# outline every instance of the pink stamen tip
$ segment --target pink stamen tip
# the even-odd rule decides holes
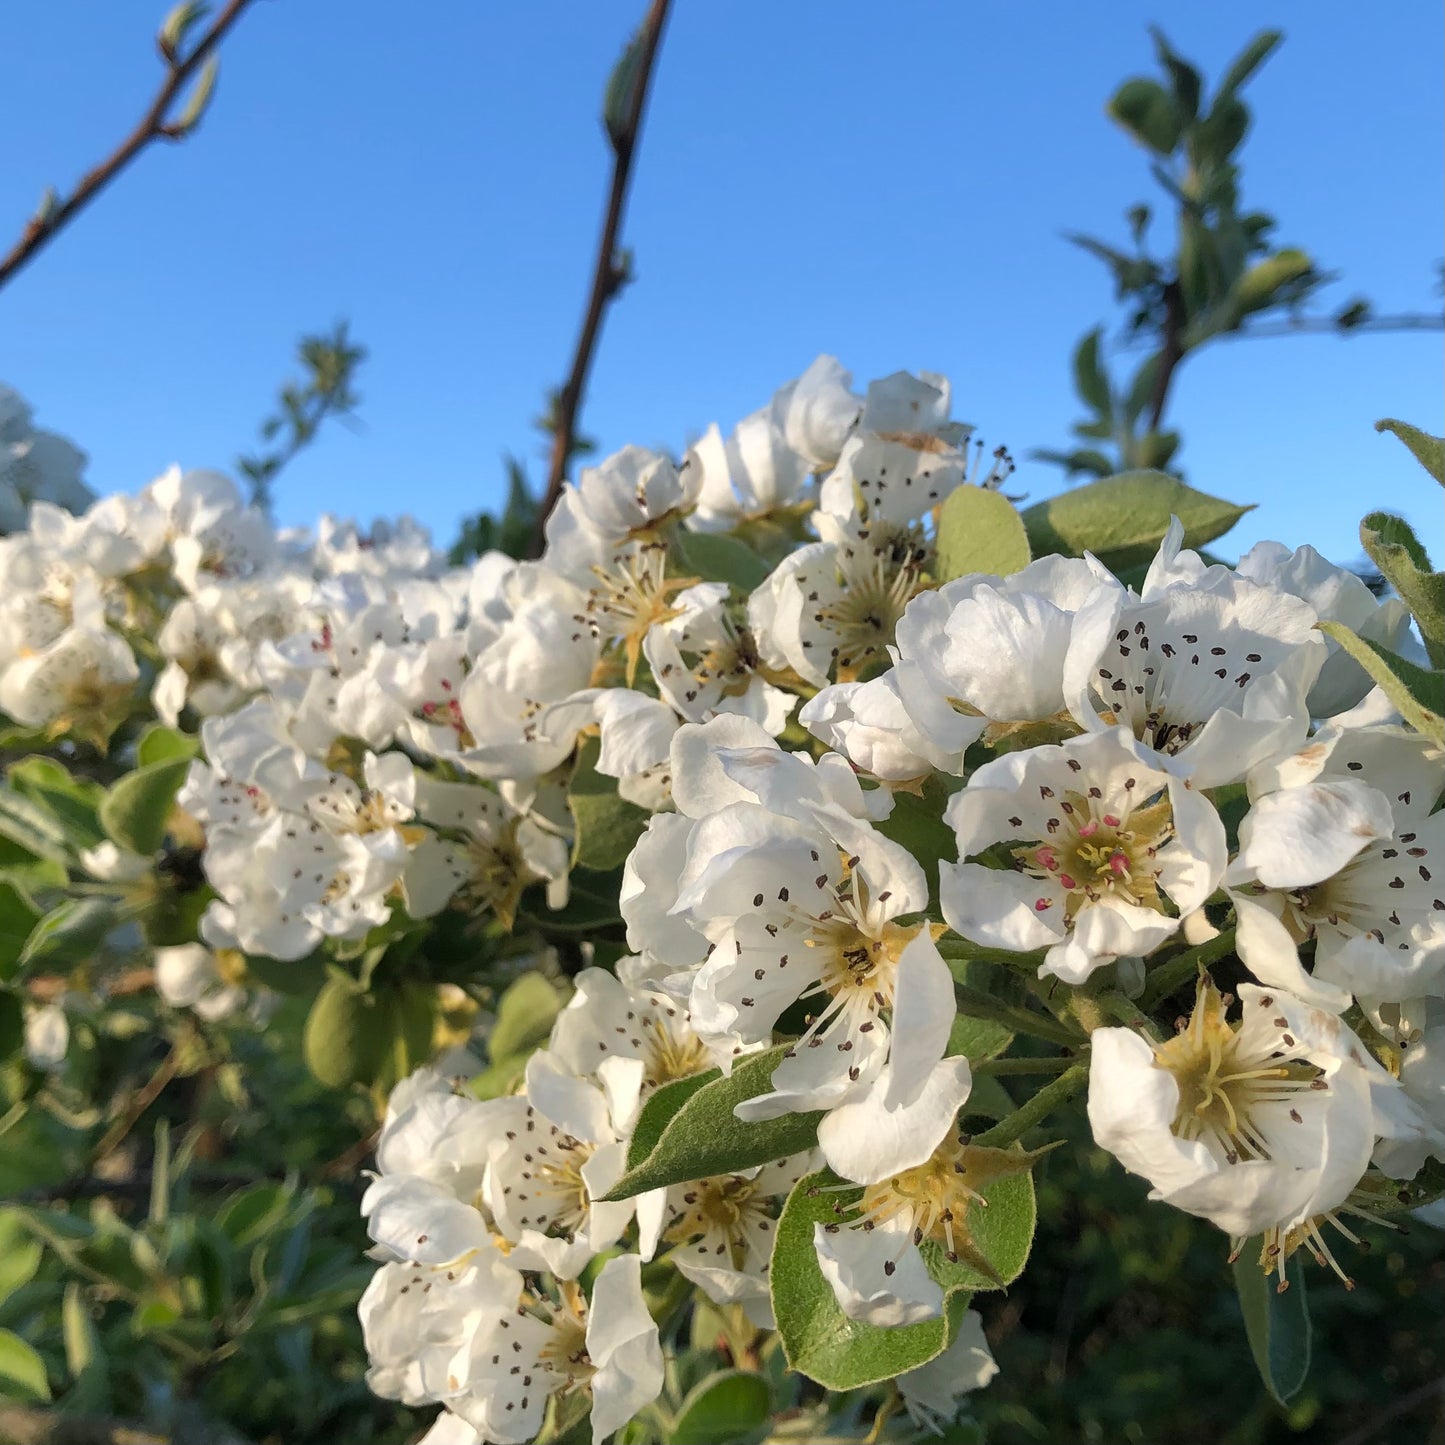
[[[1065,873],[1060,875],[1060,882],[1065,889],[1074,890],[1077,886],[1076,880],[1072,876]]]
[[[1103,818],[1103,823],[1112,828],[1117,828],[1120,824],[1120,819],[1114,815],[1106,814]]]
[[[1052,906],[1052,900],[1045,898],[1040,898],[1035,901],[1034,907],[1037,912],[1043,912]]]
[[[1121,875],[1127,872],[1128,864],[1127,857],[1121,853],[1114,853],[1109,860],[1109,865],[1112,871],[1117,875]]]
[[[1081,826],[1078,831],[1081,838],[1087,838],[1093,836],[1098,830],[1099,825],[1097,821],[1092,820]]]
[[[1037,850],[1036,855],[1039,865],[1050,871],[1055,871],[1059,866],[1053,849],[1049,847],[1042,847]]]

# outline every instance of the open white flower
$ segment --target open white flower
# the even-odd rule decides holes
[[[1237,574],[1262,585],[1298,597],[1308,603],[1322,621],[1339,621],[1366,639],[1397,653],[1411,651],[1409,610],[1399,598],[1377,599],[1357,574],[1335,566],[1308,545],[1291,551],[1278,542],[1257,542],[1239,561]],[[1329,655],[1306,699],[1311,716],[1330,717],[1358,704],[1372,686],[1366,674],[1333,640],[1327,640]]]
[[[465,1393],[449,1402],[449,1408],[474,1427],[484,1440],[502,1445],[523,1445],[539,1432],[550,1395],[583,1390],[591,1396],[592,1441],[599,1445],[660,1394],[664,1383],[663,1360],[656,1327],[643,1300],[638,1256],[625,1255],[609,1260],[598,1275],[589,1304],[579,1289],[563,1286],[560,1302],[529,1296],[521,1309],[495,1319],[475,1336],[466,1369]]]
[[[1182,918],[1202,906],[1221,881],[1226,863],[1226,833],[1211,804],[1180,778],[1142,760],[1128,731],[1119,729],[999,757],[980,768],[950,802],[945,816],[957,835],[961,860],[1005,844],[1006,868],[967,862],[940,864],[940,903],[950,926],[970,941],[1013,951],[1048,950],[1039,973],[1080,984],[1099,966],[1116,958],[1146,956],[1174,933]]]
[[[1242,779],[1253,766],[1303,740],[1310,719],[1306,699],[1325,657],[1324,639],[1315,629],[1316,615],[1307,602],[1215,567],[1197,581],[1147,587],[1140,601],[1121,591],[1103,591],[1081,611],[1075,623],[1066,690],[1075,721],[1094,732],[1121,725],[1167,761],[1167,768],[1190,776],[1198,788],[1214,788]],[[1160,560],[1176,554],[1183,534],[1177,520],[1161,547]]]
[[[917,1422],[940,1436],[945,1435],[945,1427],[958,1413],[964,1396],[987,1385],[1000,1372],[984,1334],[981,1316],[971,1308],[964,1315],[954,1340],[946,1350],[932,1361],[898,1376],[895,1382],[911,1417]]]
[[[1355,994],[1390,1003],[1441,991],[1445,970],[1445,814],[1432,812],[1445,784],[1440,750],[1423,737],[1396,727],[1346,729],[1327,727],[1298,752],[1276,762],[1252,779],[1263,789],[1240,826],[1240,849],[1226,876],[1237,913],[1239,955],[1262,983],[1290,989],[1318,1006],[1340,1012]],[[1313,969],[1306,974],[1297,950],[1314,940]]]
[[[1157,1046],[1126,1028],[1102,1028],[1092,1033],[1088,1113],[1096,1142],[1153,1185],[1153,1196],[1215,1223],[1235,1240],[1266,1233],[1282,1238],[1308,1220],[1340,1207],[1365,1173],[1377,1137],[1364,1049],[1338,1019],[1280,992],[1241,985],[1242,1023],[1227,1023],[1222,995],[1205,981],[1188,1024],[1175,1038]]]
[[[969,574],[913,599],[897,627],[895,685],[910,721],[939,767],[961,775],[965,750],[982,736],[994,742],[1020,734],[1040,742],[1068,735],[1078,726],[1068,714],[1068,666],[1074,652],[1075,616],[1087,605],[1122,594],[1118,582],[1097,561],[1049,556],[1005,578]]]
[[[120,636],[106,628],[71,627],[38,652],[14,661],[0,676],[0,708],[22,726],[48,729],[56,735],[71,734],[89,740],[102,750],[126,712],[139,672],[134,656]]]

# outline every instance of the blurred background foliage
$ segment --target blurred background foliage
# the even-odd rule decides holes
[[[470,1044],[486,1056],[476,1092],[504,1092],[550,1023],[586,941],[606,963],[624,950],[619,927],[592,904],[616,896],[615,870],[576,874],[573,905],[549,922],[554,953],[518,957],[499,936],[428,935],[427,957],[396,949],[314,970],[337,1029],[318,1031],[314,997],[283,993],[263,1021],[246,1012],[216,1023],[168,1008],[127,960],[93,958],[94,921],[76,909],[45,956],[21,958],[33,919],[17,891],[0,883],[0,978],[20,982],[35,998],[72,988],[71,1047],[59,1070],[26,1062],[16,993],[0,995],[0,1441],[307,1445],[416,1439],[427,1419],[370,1394],[355,1305],[371,1273],[358,1205],[387,1080],[439,1051]],[[1355,1288],[1316,1270],[1309,1283],[1316,1359],[1306,1387],[1285,1408],[1264,1393],[1250,1355],[1219,1232],[1145,1198],[1146,1187],[1093,1147],[1078,1117],[1039,1136],[1067,1138],[1038,1168],[1039,1228],[1029,1269],[1006,1293],[978,1299],[1001,1373],[944,1438],[961,1442],[1142,1442],[1175,1445],[1445,1445],[1445,1267],[1436,1230],[1375,1231],[1368,1250],[1344,1255]],[[1281,38],[1271,30],[1254,37],[1213,87],[1156,32],[1158,76],[1127,79],[1108,102],[1109,114],[1144,152],[1159,197],[1126,210],[1127,242],[1070,235],[1107,268],[1121,315],[1084,336],[1072,358],[1083,413],[1070,448],[1042,453],[1073,475],[1102,476],[1142,466],[1176,471],[1181,439],[1167,419],[1180,365],[1201,347],[1280,329],[1350,331],[1439,326],[1436,315],[1379,317],[1363,299],[1320,311],[1320,290],[1333,279],[1303,247],[1275,243],[1275,217],[1242,201],[1241,153],[1252,119],[1241,92]],[[759,1355],[706,1305],[667,1319],[678,1358],[667,1392],[697,1441],[924,1439],[883,1388],[831,1397],[787,1372],[775,1346]],[[300,342],[301,378],[286,384],[239,469],[265,506],[283,468],[331,419],[353,419],[364,352],[342,324]],[[505,507],[467,520],[451,551],[458,564],[493,548],[521,557],[536,543],[539,503],[522,461],[507,456]],[[175,867],[139,925],[154,943],[197,891]],[[53,859],[10,842],[0,864],[35,881]],[[407,1013],[417,982],[451,988],[450,1005]],[[25,812],[14,760],[29,744],[12,738],[6,806]],[[538,424],[553,452],[563,423],[555,394]],[[590,448],[568,420],[561,451],[572,461]],[[389,1058],[357,1078],[357,1051]],[[287,969],[249,980],[284,987]]]

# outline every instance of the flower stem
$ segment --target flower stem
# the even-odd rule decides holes
[[[971,1017],[988,1019],[1003,1024],[1017,1032],[1061,1044],[1074,1045],[1079,1042],[1078,1036],[1052,1019],[1024,1007],[1008,1003],[980,990],[955,983],[955,992],[960,1011]]]
[[[1123,993],[1116,991],[1108,991],[1097,996],[1096,1002],[1104,1012],[1117,1022],[1141,1031],[1153,1042],[1160,1042],[1158,1028],[1153,1019]]]
[[[1000,1148],[1012,1143],[1085,1088],[1088,1075],[1088,1063],[1080,1062],[1074,1064],[1056,1079],[1042,1088],[1026,1103],[985,1132],[973,1138],[972,1144],[983,1147]]]
[[[1201,970],[1233,953],[1235,942],[1235,930],[1231,928],[1222,932],[1216,937],[1176,955],[1149,971],[1140,1004],[1143,1010],[1147,1011],[1195,979]]]
[[[982,1060],[971,1064],[971,1072],[975,1077],[983,1076],[1047,1074],[1064,1072],[1077,1061],[1075,1055],[1058,1055],[1047,1057],[1017,1057]]]

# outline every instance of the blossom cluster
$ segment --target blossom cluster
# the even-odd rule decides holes
[[[451,567],[412,522],[368,532],[325,518],[314,536],[279,531],[222,476],[178,471],[77,514],[34,498],[25,528],[0,542],[0,709],[35,737],[104,749],[150,717],[199,734],[200,752],[175,795],[169,835],[194,850],[210,893],[195,938],[157,953],[157,982],[171,1001],[214,1020],[245,1005],[247,960],[334,965],[459,917],[468,937],[543,942],[580,882],[611,889],[626,957],[575,945],[571,1000],[498,1097],[427,1067],[394,1087],[363,1208],[379,1268],[361,1306],[374,1391],[410,1405],[441,1404],[432,1445],[520,1442],[584,1407],[601,1441],[662,1393],[670,1279],[796,1351],[772,1284],[785,1212],[831,1198],[787,1264],[823,1281],[843,1331],[940,1324],[935,1353],[897,1375],[902,1398],[921,1421],[945,1420],[994,1370],[977,1317],[953,1307],[958,1291],[1003,1287],[1018,1269],[1002,1260],[984,1215],[1040,1158],[1014,1145],[1047,1112],[991,1083],[1018,1112],[982,1134],[978,1077],[998,1067],[967,1026],[985,1018],[1070,1051],[1003,1061],[1085,1088],[1093,1138],[1170,1205],[1212,1222],[1285,1285],[1302,1250],[1343,1272],[1323,1231],[1377,1216],[1445,1145],[1445,759],[1321,624],[1337,622],[1394,657],[1418,654],[1410,611],[1309,549],[1260,543],[1232,567],[1194,549],[1176,517],[1146,566],[1050,553],[960,572],[942,546],[949,508],[985,493],[1026,529],[1000,495],[1012,464],[1001,449],[987,467],[941,376],[897,373],[856,392],[841,365],[825,356],[724,437],[714,425],[681,458],[628,446],[565,487],[535,562],[491,554]],[[656,1183],[671,1116],[744,1067],[765,1073],[722,1122],[798,1146]],[[144,874],[155,862],[108,845],[85,856],[95,879]],[[30,1030],[51,1068],[65,1053],[49,1021]],[[992,991],[956,987],[976,961],[991,967]]]

